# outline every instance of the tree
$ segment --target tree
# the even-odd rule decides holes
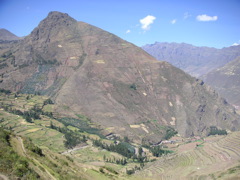
[[[137,90],[137,87],[135,83],[134,83],[130,85],[130,88],[134,90]]]
[[[50,124],[50,128],[53,129],[54,129],[54,126],[51,120]]]
[[[30,116],[26,116],[25,119],[27,122],[32,123],[33,123],[33,122]]]
[[[46,100],[45,100],[43,104],[45,105],[50,104],[54,104],[52,100],[49,98]]]
[[[129,143],[129,138],[126,136],[124,136],[124,140],[122,141]]]
[[[143,150],[141,146],[140,148],[139,146],[138,151],[139,156],[142,156]]]

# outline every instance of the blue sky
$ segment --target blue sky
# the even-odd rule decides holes
[[[60,11],[68,14],[78,21],[83,21],[101,28],[139,46],[147,44],[151,44],[156,41],[161,42],[182,42],[192,44],[198,46],[206,46],[220,48],[230,46],[235,43],[240,44],[240,0],[149,0],[145,1],[137,0],[65,0],[0,0],[0,28],[4,28],[19,36],[26,36],[38,25],[41,20],[45,18],[50,11]]]

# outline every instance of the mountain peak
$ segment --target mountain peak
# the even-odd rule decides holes
[[[64,13],[56,11],[51,11],[48,15],[44,20],[40,22],[39,26],[44,26],[45,29],[45,26],[51,27],[52,26],[68,26],[72,24],[72,23],[76,23],[77,21],[71,17],[66,13]]]
[[[35,40],[41,39],[43,38],[45,39],[50,37],[50,36],[58,34],[58,32],[64,29],[68,28],[74,24],[78,23],[77,22],[76,20],[71,17],[66,13],[62,13],[57,11],[51,11],[45,19],[41,21],[37,28],[36,28],[32,31],[31,36]]]
[[[63,21],[66,21],[76,22],[76,20],[71,17],[66,13],[64,13],[56,11],[52,11],[50,12],[49,12],[48,16],[42,21],[47,20],[61,21],[65,20]]]

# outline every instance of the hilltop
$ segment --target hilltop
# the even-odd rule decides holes
[[[77,21],[65,13],[55,12],[50,12],[31,33],[22,40],[5,48],[2,52],[0,62],[0,78],[1,88],[22,93],[48,95],[55,103],[54,113],[64,117],[78,118],[79,114],[88,117],[90,122],[105,135],[112,133],[121,137],[127,136],[131,140],[138,143],[143,142],[147,144],[156,143],[162,140],[171,129],[186,137],[197,135],[204,136],[208,134],[211,126],[216,126],[221,129],[226,129],[230,131],[239,130],[240,120],[234,109],[212,89],[200,80],[190,76],[181,70],[164,61],[158,61],[140,48],[110,33],[86,23]]]

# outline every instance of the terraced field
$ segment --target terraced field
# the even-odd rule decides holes
[[[240,161],[240,132],[234,132],[229,135],[218,138],[211,138],[213,137],[206,138],[206,141],[200,146],[196,146],[192,149],[188,151],[177,153],[160,158],[159,160],[153,163],[146,166],[143,171],[136,172],[135,179],[159,179],[157,180],[186,179],[196,180],[205,179],[240,179],[240,167],[239,169]]]
[[[41,120],[34,120],[34,123],[30,123],[26,121],[23,117],[6,111],[2,108],[0,108],[0,126],[13,130],[15,134],[21,136],[26,137],[30,137],[33,143],[44,149],[47,148],[55,152],[62,152],[66,150],[64,146],[64,141],[65,139],[63,134],[56,130],[49,128],[51,122],[55,122],[53,123],[60,127],[63,125],[55,120],[50,118],[46,116],[41,115]],[[5,106],[7,105],[12,108],[18,110],[25,111],[31,109],[35,105],[42,106],[44,101],[48,98],[43,96],[23,95],[19,95],[16,99],[12,93],[11,95],[5,96],[4,95],[0,96],[1,105]],[[52,108],[49,104],[47,108]],[[28,99],[27,96],[31,96]]]

